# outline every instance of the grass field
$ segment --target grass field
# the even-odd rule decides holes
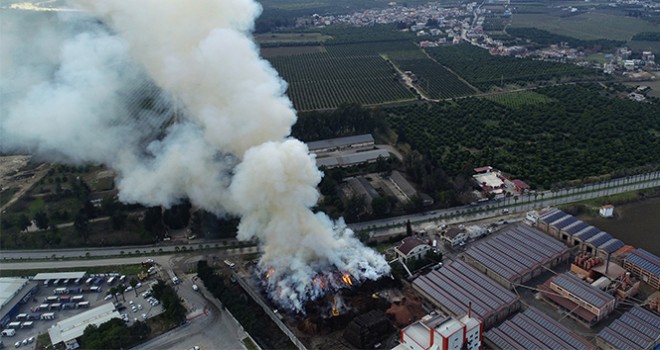
[[[486,97],[487,99],[506,107],[513,108],[518,108],[533,105],[555,101],[552,99],[545,95],[539,94],[532,91],[520,91],[516,92],[494,95]]]
[[[652,31],[656,31],[660,30],[660,26],[649,23],[640,19],[593,12],[591,12],[570,17],[561,17],[548,14],[515,14],[512,18],[512,27],[534,27],[554,33],[585,40],[601,39],[622,40],[630,40],[633,35],[640,32]]]

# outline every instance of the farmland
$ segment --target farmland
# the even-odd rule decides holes
[[[605,174],[627,168],[660,163],[660,138],[652,131],[660,130],[660,106],[656,104],[643,104],[608,96],[609,92],[598,85],[566,85],[538,89],[532,94],[513,95],[518,99],[507,108],[504,96],[496,103],[486,98],[471,98],[439,103],[431,107],[423,106],[404,106],[385,110],[390,127],[399,135],[399,141],[410,145],[444,170],[450,176],[456,176],[466,165],[497,164],[502,169],[529,180],[533,185],[547,188],[559,181],[582,178],[598,174]],[[518,108],[526,98],[544,103],[529,103],[523,108]]]
[[[382,57],[376,55],[359,57],[351,56],[336,56],[325,53],[271,57],[270,62],[289,84],[288,94],[297,110],[301,111],[310,110],[335,108],[343,103],[352,102],[367,105],[396,101],[414,99],[415,97],[398,79],[395,69],[388,64]]]
[[[525,13],[513,15],[512,24],[513,27],[533,27],[551,32],[557,34],[584,40],[605,39],[625,41],[630,40],[633,35],[640,32],[651,32],[660,30],[660,26],[652,24],[640,19],[595,12],[590,12],[568,17],[564,17],[543,13],[537,13],[529,14]]]
[[[594,70],[582,68],[573,65],[550,62],[490,55],[486,50],[466,44],[445,47],[431,48],[426,50],[435,60],[451,69],[473,85],[483,90],[505,83],[526,84],[541,81],[561,81],[581,79],[599,74]]]
[[[494,102],[504,106],[508,108],[517,108],[529,106],[534,105],[541,103],[548,103],[554,101],[554,100],[545,95],[540,94],[532,91],[519,91],[517,92],[513,92],[488,96],[487,99]]]

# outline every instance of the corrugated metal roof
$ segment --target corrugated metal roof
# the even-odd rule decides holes
[[[606,293],[575,277],[569,273],[564,273],[553,278],[552,283],[553,283],[580,299],[598,308],[605,306],[609,302],[613,301],[614,297],[611,295]]]
[[[355,144],[370,142],[374,142],[374,137],[370,134],[359,135],[330,139],[315,141],[307,143],[308,149],[313,152],[313,151],[326,148],[341,147],[349,146]]]
[[[380,157],[385,158],[385,159],[389,158],[389,152],[382,150],[372,150],[368,151],[346,154],[341,156],[333,157],[325,157],[316,159],[317,166],[333,167],[342,166],[346,166],[353,165],[376,160]]]
[[[567,246],[535,229],[524,226],[514,226],[503,232],[488,239],[475,244],[467,250],[466,254],[510,282],[518,277],[527,273],[541,264],[545,264],[557,256],[567,251]]]
[[[553,226],[559,228],[560,230],[578,221],[578,219],[571,215],[569,215],[561,220],[557,220],[559,221],[555,223],[552,223]]]
[[[550,223],[553,222],[562,217],[569,215],[560,210],[554,210],[556,211],[551,211],[543,215],[538,219],[546,223]]]
[[[498,347],[504,349],[572,349],[587,350],[596,348],[585,339],[575,334],[565,327],[532,307],[529,307],[527,310],[506,321],[496,328],[486,332],[485,336]]]
[[[570,225],[564,228],[564,231],[571,235],[572,235],[584,229],[585,228],[590,226],[590,225],[586,223],[579,220],[577,220],[577,221]]]
[[[613,238],[611,235],[605,232],[601,232],[596,235],[588,239],[585,243],[592,245],[595,247],[598,247]]]
[[[443,305],[457,316],[467,313],[468,303],[472,301],[472,309],[476,317],[483,320],[503,308],[514,303],[518,300],[517,296],[472,268],[462,261],[457,260],[437,271],[433,271],[414,280],[413,284],[433,298],[435,303]]]
[[[592,237],[598,233],[601,232],[600,229],[596,228],[592,226],[588,226],[588,227],[574,234],[573,237],[576,238],[580,239],[583,241],[585,241]]]
[[[598,249],[603,250],[609,253],[612,253],[621,248],[624,246],[624,243],[618,239],[614,238],[613,238],[599,246]]]
[[[660,317],[636,304],[634,307],[612,323],[598,334],[600,338],[616,348],[621,349],[644,349],[649,348],[660,335]]]
[[[656,276],[660,276],[660,258],[655,255],[650,253],[642,248],[638,248],[627,256],[624,260],[625,260],[642,268],[649,271],[652,274]]]
[[[33,280],[43,281],[44,280],[68,279],[73,279],[82,278],[86,276],[86,272],[54,272],[52,273],[40,273],[34,276]]]

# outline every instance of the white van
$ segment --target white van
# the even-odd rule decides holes
[[[15,335],[16,333],[15,329],[6,329],[1,332],[2,336],[11,337]]]

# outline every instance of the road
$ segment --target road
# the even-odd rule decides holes
[[[189,349],[197,346],[205,350],[223,350],[246,349],[241,340],[247,336],[243,329],[228,311],[224,310],[220,302],[208,291],[200,280],[193,281],[191,275],[185,275],[186,266],[200,259],[200,255],[171,256],[166,259],[162,255],[157,261],[168,260],[161,264],[163,269],[173,269],[182,283],[175,286],[176,290],[191,313],[199,316],[189,321],[187,325],[179,327],[134,348],[138,350],[148,350],[152,349],[175,350]],[[192,287],[193,282],[198,285],[200,291],[194,291]]]
[[[433,221],[447,223],[448,217],[458,218],[464,221],[468,219],[473,220],[497,216],[501,215],[504,207],[511,212],[521,212],[534,209],[580,201],[631,191],[656,187],[660,187],[660,171],[623,178],[616,179],[600,183],[586,185],[582,187],[563,189],[555,192],[551,191],[538,192],[534,201],[534,194],[522,196],[518,202],[509,197],[506,202],[496,202],[492,201],[479,203],[473,206],[469,205],[430,212],[408,215],[372,221],[348,224],[348,226],[355,231],[370,231],[375,235],[381,235],[394,230],[400,233],[400,228],[394,228],[397,226],[402,227],[408,220],[412,223],[420,223]]]
[[[48,250],[2,250],[1,254],[3,261],[22,259],[37,259],[70,258],[109,257],[114,256],[118,257],[131,255],[144,257],[150,255],[169,253],[177,253],[184,247],[188,250],[193,249],[194,251],[199,250],[200,245],[204,248],[218,248],[237,243],[237,240],[218,240],[208,241],[197,240],[193,241],[168,244],[163,243],[152,245],[113,247],[89,248],[79,248]],[[256,251],[257,247],[245,247],[243,253],[252,252]],[[231,252],[231,256],[235,250],[240,252],[240,248],[226,249]],[[97,266],[95,265],[86,265],[89,266]]]

